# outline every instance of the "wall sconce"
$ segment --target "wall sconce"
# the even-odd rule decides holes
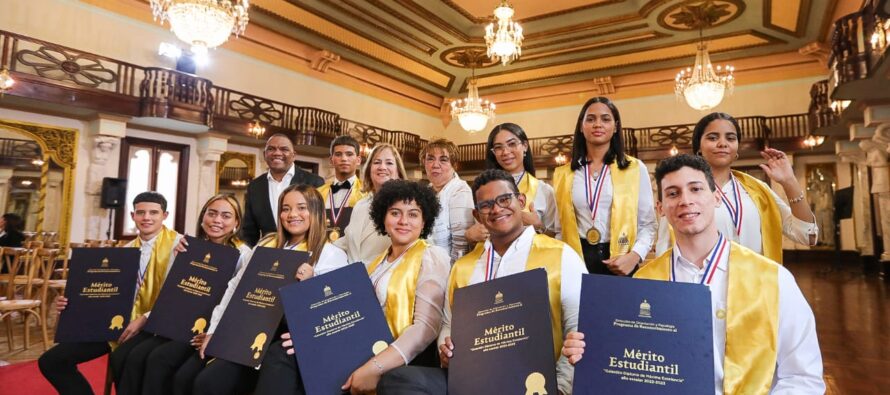
[[[559,154],[555,157],[555,161],[558,166],[560,166],[564,165],[567,161],[567,157],[561,152],[559,152]]]

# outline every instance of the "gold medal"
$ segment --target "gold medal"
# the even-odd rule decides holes
[[[586,238],[589,244],[598,244],[599,240],[600,240],[601,234],[597,229],[592,227],[587,231]]]
[[[339,228],[335,227],[330,230],[329,236],[329,240],[332,242],[337,240],[341,237],[340,236]]]

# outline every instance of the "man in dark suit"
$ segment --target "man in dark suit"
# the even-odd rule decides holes
[[[279,194],[288,186],[294,184],[307,184],[318,187],[324,184],[324,180],[319,176],[305,171],[294,165],[296,155],[293,144],[289,137],[283,134],[277,133],[268,138],[264,150],[264,158],[270,171],[261,175],[250,182],[247,189],[241,235],[242,239],[250,245],[255,245],[264,234],[277,231],[277,220],[276,216]]]

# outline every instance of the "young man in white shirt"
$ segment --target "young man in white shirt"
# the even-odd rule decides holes
[[[655,173],[659,194],[658,206],[674,229],[675,241],[672,249],[640,268],[633,277],[669,281],[703,283],[711,288],[715,377],[715,394],[823,394],[825,390],[822,374],[822,361],[812,312],[789,271],[776,263],[738,244],[727,240],[717,230],[713,212],[721,203],[709,165],[699,156],[680,155],[663,160],[658,166]],[[572,364],[581,359],[584,351],[584,333],[574,332],[568,335],[562,351]]]
[[[520,194],[512,176],[502,170],[490,169],[477,176],[472,188],[476,207],[473,212],[477,221],[485,226],[491,236],[486,242],[477,244],[476,249],[455,262],[449,278],[449,288],[446,292],[445,313],[438,343],[441,368],[405,367],[394,370],[383,376],[377,388],[379,394],[445,394],[447,390],[446,371],[453,356],[454,348],[451,338],[451,295],[454,289],[522,272],[537,267],[559,269],[561,276],[549,284],[551,290],[558,289],[560,293],[559,306],[551,306],[560,320],[552,322],[556,344],[562,344],[559,340],[567,333],[576,329],[581,282],[581,274],[587,273],[584,262],[576,252],[565,243],[542,234],[536,234],[533,227],[523,225],[521,213],[525,203],[525,196]],[[560,357],[556,365],[559,391],[564,394],[571,394],[573,369],[565,357]],[[487,251],[491,251],[493,269],[486,279]],[[556,256],[556,259],[538,259],[544,256]]]
[[[356,175],[357,169],[361,162],[360,149],[358,141],[346,135],[336,137],[331,143],[330,150],[330,162],[335,171],[334,178],[317,189],[324,199],[330,241],[334,241],[342,237],[350,221],[352,209],[359,200],[365,196],[360,179]]]

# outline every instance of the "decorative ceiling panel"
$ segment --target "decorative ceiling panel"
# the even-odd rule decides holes
[[[506,66],[482,58],[476,71],[482,94],[574,83],[597,78],[687,67],[694,62],[695,44],[700,38],[699,27],[690,21],[696,12],[707,14],[714,22],[701,32],[716,62],[720,63],[750,57],[793,52],[820,39],[820,29],[832,16],[838,0],[512,0],[516,20],[522,24],[525,36],[522,58]],[[461,96],[472,70],[464,66],[468,54],[484,53],[484,29],[500,0],[252,0],[251,23],[276,32],[296,41],[330,52],[370,70],[427,92],[446,98]]]

